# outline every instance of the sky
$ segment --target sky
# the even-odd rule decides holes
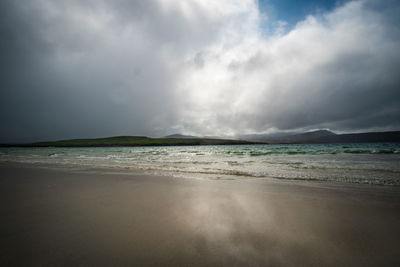
[[[320,1],[258,0],[152,0],[145,1],[58,0],[0,1],[0,143],[21,142],[124,135],[162,136],[175,133],[198,135],[229,136],[244,134],[301,131],[327,128],[337,132],[354,132],[400,130],[400,2],[393,0]]]
[[[296,23],[303,20],[308,15],[317,15],[315,14],[331,11],[336,7],[345,3],[349,1],[343,0],[339,1],[333,0],[303,0],[299,1],[287,0],[258,0],[259,10],[260,14],[265,16],[267,19],[265,23],[260,26],[268,29],[273,29],[274,25],[270,25],[270,21],[281,21],[285,23],[289,29],[296,25]]]

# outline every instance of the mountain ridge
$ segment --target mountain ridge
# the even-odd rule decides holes
[[[181,138],[188,139],[197,138],[201,138],[199,137],[190,135],[186,135],[177,133],[173,134],[172,134],[162,137],[163,138]]]
[[[79,139],[74,139],[54,141],[44,142],[38,142],[26,144],[2,144],[1,147],[100,147],[123,146],[173,146],[196,145],[230,145],[253,144],[260,144],[260,142],[242,140],[222,139],[200,138],[152,138],[144,136],[112,136],[114,137]]]
[[[309,144],[350,143],[355,143],[396,142],[400,143],[400,131],[375,132],[338,134],[328,130],[317,130],[303,133],[295,133],[291,135],[287,135],[262,139],[250,140],[252,139],[230,139],[220,138],[198,137],[179,134],[175,134],[160,138],[152,138],[144,136],[118,136],[102,138],[73,139],[65,140],[42,142],[37,142],[25,144],[0,144],[0,147],[90,147],[121,146],[172,146],[195,145],[223,145],[278,144]]]
[[[319,130],[315,131],[309,132],[304,133],[281,137],[263,139],[259,141],[271,143],[294,144],[306,144],[308,143],[313,144],[322,143],[320,144],[337,143],[363,143],[386,142],[400,142],[400,131],[374,132],[357,133],[341,134],[336,134],[333,132],[326,130]]]

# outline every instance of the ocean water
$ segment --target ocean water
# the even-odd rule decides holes
[[[186,146],[164,147],[107,147],[85,148],[0,148],[0,161],[4,161],[40,164],[51,164],[57,166],[108,168],[143,171],[150,174],[165,175],[186,178],[209,179],[247,179],[251,178],[278,179],[337,182],[374,184],[395,186],[400,185],[400,144],[394,143],[373,143],[369,144],[323,144],[281,145],[249,145],[215,146]]]

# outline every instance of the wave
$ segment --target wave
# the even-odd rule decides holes
[[[291,177],[277,176],[273,176],[271,177],[267,177],[269,178],[278,179],[276,180],[293,181],[300,181],[319,182],[323,183],[327,182],[336,183],[341,183],[362,184],[371,185],[392,186],[400,186],[400,181],[396,179],[371,179],[357,178],[339,177],[329,178],[307,177]]]
[[[60,156],[64,154],[65,153],[52,153],[48,154],[48,157],[53,158],[59,157]]]
[[[53,164],[80,166],[91,168],[105,168],[135,170],[143,170],[151,173],[158,172],[173,175],[195,177],[199,176],[205,179],[234,178],[261,178],[276,177],[283,179],[322,181],[333,181],[396,185],[400,183],[400,168],[398,164],[400,157],[400,144],[359,144],[349,145],[283,145],[223,146],[191,147],[185,150],[177,147],[164,148],[77,148],[0,149],[0,161],[9,161],[55,165]]]
[[[400,152],[399,150],[389,150],[385,149],[381,150],[371,149],[359,149],[361,150],[353,149],[345,149],[347,150],[340,151],[336,150],[332,151],[328,150],[324,151],[323,150],[315,151],[295,151],[291,150],[287,151],[268,151],[264,152],[260,151],[251,151],[250,150],[249,155],[253,157],[253,156],[258,157],[256,156],[278,155],[317,155],[332,154],[332,155],[344,153],[342,154],[399,154]]]
[[[348,171],[355,171],[374,172],[393,173],[399,173],[400,175],[400,169],[391,169],[373,168],[368,168],[342,167],[336,167],[316,166],[310,165],[312,166],[299,166],[302,164],[296,165],[298,164],[293,164],[292,168],[302,169],[317,170],[329,170]]]

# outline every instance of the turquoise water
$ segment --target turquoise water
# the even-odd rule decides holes
[[[158,174],[186,178],[215,179],[239,179],[258,178],[325,181],[390,185],[400,185],[400,144],[386,144],[374,143],[374,144],[280,145],[245,145],[223,146],[188,146],[166,147],[119,147],[85,148],[0,148],[0,161],[22,162],[38,164],[52,164],[58,166],[92,167],[99,168],[113,168],[129,170],[140,170],[152,174]]]

